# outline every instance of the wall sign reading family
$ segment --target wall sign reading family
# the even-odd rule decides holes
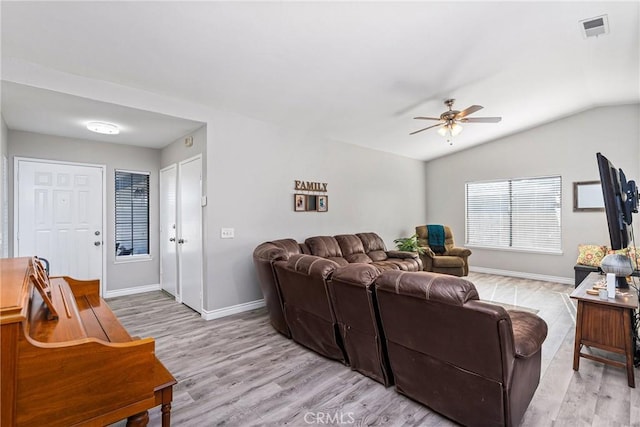
[[[294,196],[294,211],[299,212],[313,211],[318,212],[328,212],[328,195],[322,194],[323,195],[295,193]],[[327,192],[328,183],[314,182],[309,181],[295,180],[295,186],[294,187],[296,191],[323,192]]]

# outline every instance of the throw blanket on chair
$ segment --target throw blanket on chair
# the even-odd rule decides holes
[[[428,237],[428,244],[435,254],[442,254],[446,252],[445,245],[445,234],[443,225],[427,225]]]

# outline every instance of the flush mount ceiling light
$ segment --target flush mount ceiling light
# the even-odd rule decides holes
[[[116,135],[120,133],[120,130],[118,126],[114,124],[104,122],[100,122],[94,121],[96,122],[91,122],[87,123],[87,129],[93,132],[109,135]]]

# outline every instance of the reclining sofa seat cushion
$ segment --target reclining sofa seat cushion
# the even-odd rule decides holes
[[[329,281],[329,290],[339,328],[351,368],[387,386],[393,383],[390,367],[386,355],[386,345],[382,328],[380,322],[374,290],[376,278],[380,275],[379,269],[371,264],[358,263],[338,268],[332,275]]]
[[[387,251],[385,243],[379,235],[372,232],[367,233],[359,233],[355,235],[361,240],[364,251],[369,258],[373,260],[373,264],[381,268],[381,270],[396,269],[406,271],[422,271],[422,262],[417,254],[401,251]]]
[[[338,265],[343,266],[349,263],[344,257],[337,240],[332,236],[315,236],[305,239],[305,245],[309,250],[310,254],[336,262]]]
[[[466,280],[442,274],[422,272],[416,273],[385,271],[376,281],[376,292],[381,319],[387,341],[388,353],[397,391],[422,403],[464,425],[518,425],[539,382],[541,360],[540,349],[547,332],[546,323],[535,314],[522,312],[508,313],[503,307],[480,301],[475,286]]]
[[[300,254],[293,255],[286,261],[278,261],[274,263],[276,275],[280,286],[284,307],[284,315],[294,341],[317,352],[326,357],[346,363],[346,359],[329,295],[326,281],[339,266],[336,262],[326,259],[310,255]]]
[[[276,330],[287,337],[291,337],[284,315],[280,290],[275,276],[274,269],[272,264],[276,261],[284,261],[288,260],[290,256],[301,253],[301,246],[293,239],[282,239],[260,244],[253,252],[253,260],[256,270],[260,287],[263,294],[270,318],[270,322]]]
[[[359,237],[354,234],[343,234],[334,236],[338,244],[345,259],[350,263],[372,263],[373,261],[365,252],[363,244]]]

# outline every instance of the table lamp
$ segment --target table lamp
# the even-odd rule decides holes
[[[607,274],[607,289],[609,298],[615,298],[615,291],[616,285],[620,288],[625,288],[629,287],[625,278],[633,273],[633,267],[630,259],[622,254],[609,254],[602,259],[601,266],[602,271]]]

